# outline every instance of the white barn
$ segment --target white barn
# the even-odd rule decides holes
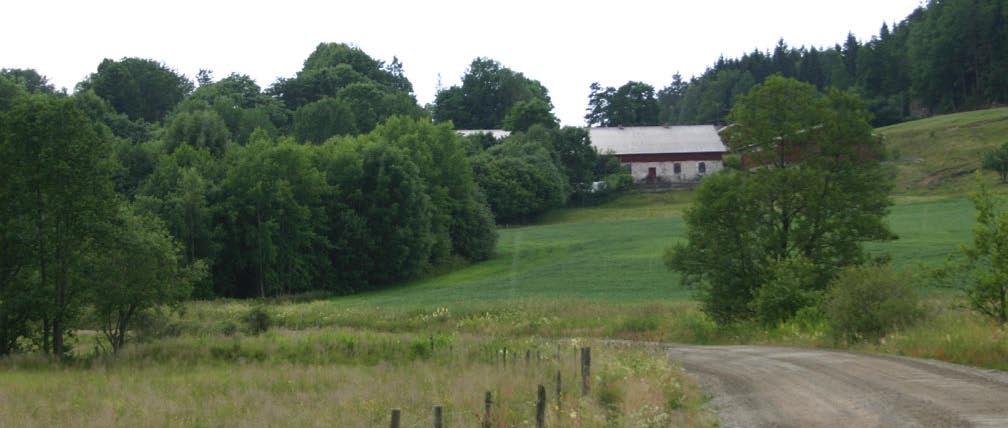
[[[712,125],[694,126],[597,127],[589,129],[591,143],[599,153],[613,154],[624,164],[629,164],[634,181],[643,184],[680,184],[697,182],[705,175],[720,171],[723,167],[723,157],[728,151],[721,139],[716,128]]]

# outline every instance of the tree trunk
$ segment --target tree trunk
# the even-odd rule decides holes
[[[42,331],[43,341],[42,348],[45,353],[50,353],[50,323],[48,318],[45,314],[42,319]]]

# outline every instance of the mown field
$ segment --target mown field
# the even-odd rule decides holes
[[[626,196],[602,207],[564,210],[550,214],[551,224],[501,229],[497,256],[489,261],[387,290],[332,300],[335,305],[368,305],[418,307],[432,307],[462,303],[517,299],[579,299],[621,303],[652,302],[689,300],[691,290],[680,283],[679,277],[664,266],[661,259],[664,249],[684,235],[684,224],[680,214],[688,205],[689,192],[669,195],[637,194]],[[963,197],[899,197],[888,220],[899,237],[896,241],[870,244],[873,252],[890,254],[896,266],[907,269],[940,263],[970,237],[974,213],[969,200]]]

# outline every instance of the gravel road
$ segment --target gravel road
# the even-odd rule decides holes
[[[751,346],[669,346],[669,354],[697,379],[712,399],[711,404],[718,413],[723,427],[970,427],[1008,427],[1008,373],[985,370],[928,360],[835,351]]]

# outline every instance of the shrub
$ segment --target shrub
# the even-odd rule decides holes
[[[246,330],[249,334],[259,334],[268,331],[272,326],[273,321],[271,316],[263,307],[257,307],[252,309],[244,316],[243,320]]]
[[[793,257],[774,264],[771,280],[757,289],[750,305],[757,319],[768,325],[774,325],[789,320],[801,309],[815,305],[819,298],[820,293],[813,289],[819,275],[815,265],[803,257]]]
[[[894,271],[888,266],[857,266],[842,270],[830,285],[822,305],[822,310],[828,325],[835,338],[849,341],[870,340],[877,340],[895,329],[908,326],[923,316],[923,309],[913,287],[909,276]]]

